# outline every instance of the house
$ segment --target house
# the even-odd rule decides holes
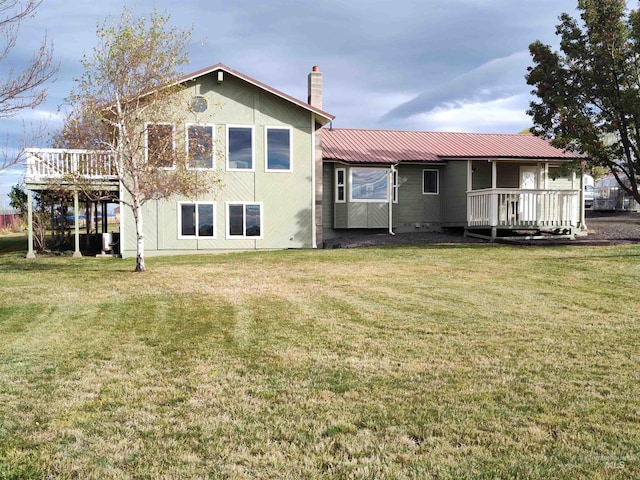
[[[0,233],[6,230],[16,232],[20,230],[22,221],[20,214],[16,212],[12,209],[8,209],[0,208]]]
[[[367,229],[387,229],[394,233],[462,228],[467,235],[491,239],[529,232],[531,237],[545,231],[572,237],[584,223],[584,209],[580,200],[581,183],[579,174],[563,172],[562,164],[579,159],[579,155],[557,149],[541,138],[524,134],[497,134],[341,129],[323,129],[324,186],[323,211],[325,239],[334,238],[350,230]]]
[[[184,125],[156,124],[147,129],[149,149],[158,131],[186,131],[186,148],[192,147],[192,138],[204,139],[204,154],[196,168],[199,176],[219,176],[223,187],[199,198],[179,198],[148,202],[143,206],[145,255],[162,255],[206,251],[225,251],[259,249],[315,248],[322,235],[321,207],[322,161],[319,130],[335,117],[322,110],[322,75],[316,66],[308,76],[309,100],[303,102],[224,65],[218,64],[185,76],[178,81],[190,111]],[[30,195],[32,191],[49,189],[56,178],[55,188],[68,188],[74,198],[74,212],[80,212],[80,203],[92,203],[64,180],[74,173],[92,179],[91,189],[118,191],[121,199],[126,195],[109,165],[110,159],[95,152],[51,149],[30,149],[27,158],[26,186]],[[103,245],[107,251],[112,247],[124,257],[136,256],[135,225],[129,208],[120,208],[120,233],[109,236],[104,223],[102,232],[111,245]],[[75,221],[75,255],[80,256],[80,231]],[[33,256],[31,239],[29,256]],[[105,201],[101,208],[106,211]]]
[[[222,185],[219,191],[196,198],[174,198],[144,204],[145,255],[163,255],[195,252],[322,247],[324,240],[363,229],[387,229],[390,233],[461,228],[469,235],[491,238],[521,230],[536,234],[544,230],[572,237],[584,222],[580,198],[581,185],[574,174],[561,174],[560,165],[576,159],[576,155],[553,148],[543,140],[530,135],[501,135],[434,132],[334,129],[326,127],[334,117],[322,109],[322,74],[316,66],[308,76],[308,98],[305,103],[220,63],[181,78],[178,83],[192,115],[180,129],[186,131],[186,149],[194,139],[204,139],[205,153],[197,167],[199,175],[219,175]],[[65,179],[72,173],[90,179],[91,189],[125,194],[111,168],[108,154],[78,150],[32,149],[28,151],[26,180],[27,192],[51,189],[51,181],[57,179],[56,188],[67,188],[73,199],[75,222],[75,256],[81,256],[78,216],[83,202],[87,211],[108,211],[107,202],[95,205]],[[102,223],[103,249],[128,257],[136,255],[135,225],[129,208],[120,208],[120,232],[108,232],[106,222]],[[148,146],[153,144],[152,134],[159,129],[173,132],[176,126],[159,124],[148,127]],[[29,255],[34,257],[32,235],[29,227]]]

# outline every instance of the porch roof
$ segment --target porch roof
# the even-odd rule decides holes
[[[391,164],[406,162],[436,163],[451,159],[466,159],[470,158],[493,159],[534,159],[567,160],[581,158],[576,152],[566,152],[552,146],[544,139],[529,134],[490,134],[414,131],[325,128],[322,132],[323,159],[351,163],[368,163]]]

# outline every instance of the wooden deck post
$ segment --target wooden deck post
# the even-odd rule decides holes
[[[579,206],[579,226],[578,231],[575,233],[580,236],[584,236],[587,235],[588,228],[586,224],[586,219],[584,199],[585,190],[584,189],[585,163],[585,160],[581,162],[580,177],[580,194],[578,198]]]
[[[75,246],[75,250],[73,256],[75,258],[81,258],[82,256],[80,249],[79,224],[79,208],[78,191],[74,189],[74,228]]]
[[[26,257],[28,259],[34,259],[36,258],[33,247],[33,195],[31,190],[27,188],[27,201],[28,219],[27,223],[28,233],[28,251]]]

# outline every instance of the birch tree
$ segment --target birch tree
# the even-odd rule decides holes
[[[82,61],[85,70],[70,97],[72,112],[56,142],[70,148],[82,148],[109,152],[114,162],[111,166],[121,183],[121,196],[118,200],[130,208],[135,222],[136,238],[136,272],[145,271],[143,207],[149,201],[167,199],[175,195],[194,196],[208,191],[217,183],[210,178],[205,179],[189,168],[186,149],[180,147],[178,138],[184,138],[180,131],[189,112],[188,106],[180,94],[182,87],[178,81],[181,69],[187,62],[187,48],[191,32],[169,28],[167,16],[155,11],[147,18],[134,18],[131,11],[125,8],[119,18],[108,20],[97,29],[97,44],[90,55],[85,55]]]

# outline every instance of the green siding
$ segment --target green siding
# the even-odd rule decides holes
[[[442,224],[446,226],[462,226],[466,225],[467,210],[467,185],[468,165],[467,161],[462,160],[460,161],[449,161],[442,171],[441,180],[442,204]]]
[[[323,196],[322,200],[323,218],[323,238],[326,240],[331,239],[335,237],[335,232],[333,228],[334,224],[334,218],[335,214],[334,209],[334,195],[335,195],[333,182],[334,168],[334,163],[325,163],[322,168],[323,174]]]
[[[335,204],[334,213],[334,224],[335,228],[348,228],[349,226],[348,219],[349,215],[349,205],[346,203],[339,203]]]
[[[573,181],[572,176],[560,176],[560,167],[553,167],[549,166],[548,189],[569,190],[574,189]],[[577,189],[579,189],[579,182],[575,182],[577,183]]]
[[[347,203],[348,213],[348,217],[347,222],[348,228],[369,228],[369,224],[368,213],[369,213],[368,204],[364,203]]]
[[[388,228],[389,224],[389,211],[388,204],[371,203],[367,203],[367,228]]]
[[[497,182],[496,184],[497,188],[520,188],[520,166],[535,166],[536,164],[526,163],[497,162]]]
[[[443,170],[441,166],[419,165],[399,165],[398,170],[398,201],[394,206],[393,225],[398,232],[409,231],[434,230],[439,228],[441,221],[441,201],[443,193]],[[438,170],[440,182],[439,195],[423,194],[422,178],[424,169]]]
[[[202,175],[219,176],[222,185],[207,196],[196,198],[174,198],[160,202],[149,202],[143,210],[146,255],[184,253],[192,251],[213,250],[223,251],[252,249],[309,248],[313,246],[312,230],[313,168],[313,123],[311,113],[296,105],[225,73],[223,83],[217,84],[214,73],[198,79],[199,93],[208,100],[208,109],[203,113],[191,113],[185,123],[215,124],[216,172],[202,172]],[[215,239],[179,239],[177,201],[210,201],[215,203]],[[226,202],[251,202],[262,203],[263,239],[226,239]],[[225,171],[226,125],[245,125],[254,127],[254,172]],[[267,126],[288,126],[292,128],[292,172],[265,172],[265,130]],[[131,214],[124,214],[123,255],[135,256],[135,228]],[[193,81],[184,91],[185,103],[197,92]],[[183,126],[177,125],[178,135]]]
[[[472,190],[475,190],[492,188],[492,163],[485,160],[474,160],[472,163]],[[466,182],[465,184],[465,190],[466,188]]]

